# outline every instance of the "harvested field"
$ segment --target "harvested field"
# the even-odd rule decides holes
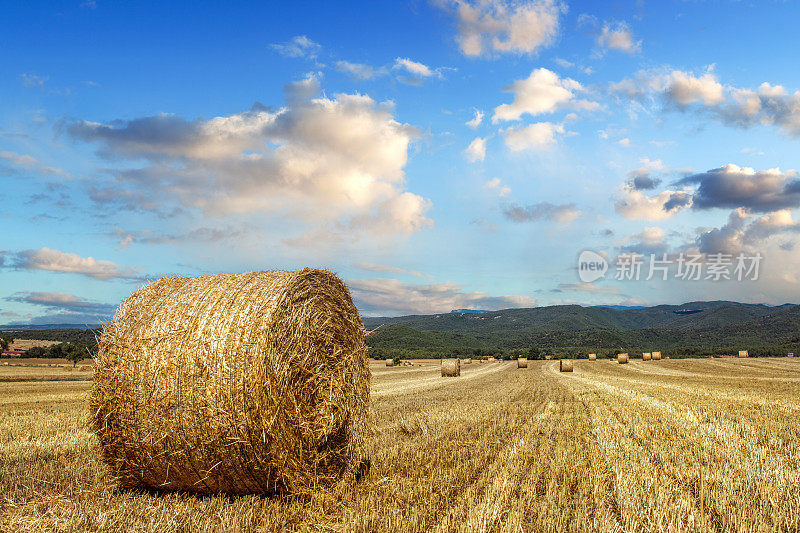
[[[363,481],[353,486],[342,485],[301,498],[228,497],[117,491],[110,482],[93,437],[86,428],[89,381],[0,382],[0,531],[263,531],[302,530],[343,531],[794,531],[800,527],[800,463],[795,452],[800,444],[800,361],[732,358],[630,362],[575,360],[573,373],[559,373],[559,361],[529,361],[528,372],[517,372],[515,362],[463,367],[461,379],[441,378],[439,361],[425,361],[421,367],[386,369],[384,361],[372,362],[372,398],[369,414],[374,427],[366,443],[373,467]],[[32,369],[41,373],[88,379],[85,374],[44,367]],[[9,376],[28,367],[1,368],[2,376]]]

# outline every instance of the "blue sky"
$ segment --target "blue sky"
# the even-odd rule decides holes
[[[800,72],[794,65],[794,26],[800,7],[788,2],[530,2],[474,1],[231,3],[119,3],[79,0],[74,2],[8,3],[0,22],[0,173],[6,196],[0,216],[0,323],[96,322],[107,319],[121,300],[142,284],[157,277],[314,266],[329,268],[346,280],[361,311],[369,315],[446,312],[454,308],[494,309],[562,303],[644,305],[725,298],[773,304],[798,301],[800,290],[792,265],[797,264],[800,150]],[[757,280],[614,279],[615,264],[630,252],[677,262],[681,255],[699,257],[704,266],[724,258],[763,256]],[[581,251],[594,250],[611,264],[606,278],[587,282],[578,277],[577,258]]]

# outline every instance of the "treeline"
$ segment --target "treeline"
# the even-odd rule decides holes
[[[75,364],[83,359],[92,358],[97,354],[97,344],[89,345],[81,343],[62,342],[64,343],[55,344],[48,347],[34,347],[28,350],[26,357],[33,358],[61,358],[69,360]]]
[[[101,330],[83,329],[73,329],[59,329],[14,331],[4,332],[4,335],[8,335],[18,339],[30,339],[74,343],[78,343],[90,346],[97,344],[97,337],[100,336]]]

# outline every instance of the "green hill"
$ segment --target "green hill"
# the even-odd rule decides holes
[[[479,353],[518,355],[534,349],[559,353],[611,352],[622,351],[632,352],[658,350],[680,354],[734,353],[740,349],[750,349],[755,355],[784,354],[788,351],[799,351],[797,344],[800,340],[800,305],[785,305],[777,307],[720,301],[716,302],[691,302],[678,306],[665,305],[638,309],[616,309],[605,307],[584,307],[575,305],[505,310],[482,313],[453,313],[364,319],[365,327],[370,330],[380,327],[369,336],[368,341],[372,354],[379,357],[395,354],[411,357]]]

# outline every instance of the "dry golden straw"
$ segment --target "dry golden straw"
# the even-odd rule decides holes
[[[642,357],[644,361],[648,361],[652,359],[652,357],[651,353],[649,353],[645,352],[644,354],[643,352],[643,357]]]
[[[618,354],[617,359],[618,363],[621,364],[627,364],[628,362],[628,354],[626,353],[620,353],[622,354]]]
[[[651,355],[652,360],[660,360],[661,358],[661,352],[659,351],[655,352],[652,352]]]
[[[441,363],[441,377],[459,377],[461,374],[461,368],[460,359],[456,358],[454,359],[443,359]]]
[[[738,357],[742,358],[749,357],[749,354],[747,350],[742,350],[738,352]]]
[[[571,360],[564,359],[560,360],[560,367],[559,365],[560,372],[573,372],[573,361]]]
[[[528,368],[528,362],[527,358],[519,358],[518,357],[517,362],[518,369],[521,368]]]
[[[393,367],[394,365],[394,360],[391,358],[387,358],[385,361],[385,366],[389,367]]]
[[[298,271],[267,271],[193,278],[165,277],[140,289],[124,301],[102,333],[90,401],[93,426],[104,457],[122,487],[188,490],[203,493],[307,493],[358,469],[366,434],[370,374],[362,322],[344,283],[331,272],[306,268]]]

